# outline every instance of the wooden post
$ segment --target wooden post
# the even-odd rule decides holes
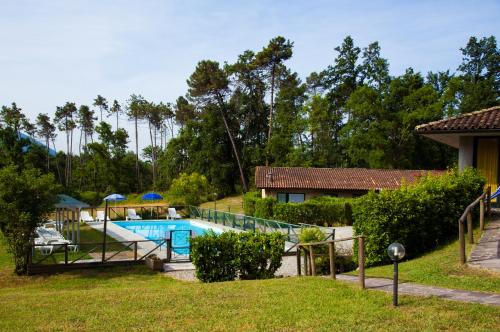
[[[297,261],[297,275],[300,276],[301,276],[301,262],[300,251],[300,247],[301,246],[297,245],[296,257]]]
[[[134,241],[134,261],[137,261],[137,253],[138,245],[137,241]]]
[[[78,219],[77,224],[77,243],[79,246],[80,242],[80,225],[81,213],[81,209],[78,210],[77,219]]]
[[[472,213],[469,211],[467,214],[467,234],[468,242],[469,244],[473,244],[473,237],[472,220]]]
[[[361,289],[365,289],[365,265],[364,244],[364,237],[361,235],[358,239],[358,252],[359,270],[359,274],[358,272],[359,277],[359,281]]]
[[[491,210],[491,187],[488,187],[487,190],[487,213],[490,214]]]
[[[460,262],[461,264],[465,264],[466,263],[465,246],[464,225],[462,220],[459,220],[459,244]]]
[[[316,275],[316,270],[314,258],[314,251],[313,246],[309,246],[310,253],[309,251],[310,257],[311,275],[314,276]]]
[[[333,280],[337,279],[336,278],[335,263],[335,251],[334,242],[330,242],[328,243],[329,249],[330,269],[330,275]]]
[[[64,263],[66,266],[68,263],[68,244],[66,243],[64,243],[64,248],[65,252]]]
[[[108,200],[105,200],[104,220],[103,229],[103,236],[102,255],[102,260],[103,264],[105,262],[106,248],[106,239],[107,225],[107,221],[108,215],[107,217],[108,205]]]
[[[484,220],[485,206],[484,201],[482,198],[480,201],[480,230],[483,231],[484,229]]]
[[[308,256],[308,252],[306,248],[304,247],[303,246],[304,258],[304,264],[305,276],[310,275],[309,271]]]

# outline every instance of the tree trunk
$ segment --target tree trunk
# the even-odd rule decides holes
[[[116,130],[120,129],[119,128],[119,112],[116,112]]]
[[[269,152],[270,144],[272,133],[273,118],[274,106],[274,93],[275,77],[275,73],[276,69],[274,64],[271,71],[271,95],[270,108],[269,121],[268,136],[268,140],[266,152],[266,166],[268,166],[269,158]]]
[[[47,154],[47,172],[50,172],[50,141],[49,142],[50,137],[48,136],[46,136],[46,140]]]
[[[148,123],[150,136],[151,146],[152,150],[151,151],[152,170],[153,186],[153,190],[155,190],[155,151],[154,153],[155,149],[153,138],[152,130],[151,126],[151,122]]]
[[[139,193],[141,188],[140,184],[139,173],[139,166],[138,147],[138,119],[136,114],[135,119],[135,132],[136,158],[136,168],[137,188],[137,192]]]
[[[58,161],[56,156],[56,167],[59,180],[59,183],[62,185],[63,184],[61,176],[61,174]],[[54,150],[57,151],[55,145],[55,140],[53,139],[52,138],[52,142]]]
[[[241,180],[244,192],[248,192],[248,187],[245,178],[241,163],[236,145],[235,144],[234,139],[230,131],[225,114],[225,107],[222,98],[222,96],[218,95],[219,104],[220,110],[225,128],[230,140],[237,162],[239,170]]]

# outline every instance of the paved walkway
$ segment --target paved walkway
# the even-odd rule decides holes
[[[487,225],[478,243],[472,251],[468,264],[469,266],[474,267],[482,268],[497,272],[500,272],[500,213],[497,209],[492,216],[492,220]]]
[[[484,304],[491,305],[500,306],[500,294],[489,293],[476,291],[470,291],[450,289],[407,282],[400,282],[398,286],[398,292],[402,294],[428,297],[433,296],[444,299],[463,302]],[[392,293],[392,279],[378,278],[365,278],[365,285],[367,289],[379,290]],[[338,281],[339,280],[358,283],[358,276],[344,275],[342,274],[337,276]]]

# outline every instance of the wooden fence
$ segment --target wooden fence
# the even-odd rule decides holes
[[[466,257],[465,230],[465,223],[467,223],[467,240],[469,244],[473,244],[473,226],[472,209],[479,204],[480,209],[479,210],[480,230],[483,231],[484,229],[484,224],[485,214],[489,214],[491,210],[491,187],[488,187],[486,191],[467,207],[458,222],[459,238],[459,245],[460,263],[465,264],[467,260]]]
[[[305,275],[309,275],[316,276],[316,269],[315,258],[322,256],[329,256],[329,263],[330,277],[336,280],[335,254],[335,243],[343,241],[358,240],[358,251],[359,273],[358,275],[360,288],[365,289],[365,265],[364,242],[364,235],[345,238],[329,240],[319,242],[305,243],[299,243],[297,247],[296,258],[297,256],[297,274],[301,277],[302,264],[301,260],[302,252],[304,255],[304,265]],[[319,246],[323,246],[328,244],[328,253],[327,255],[315,253],[313,248]]]

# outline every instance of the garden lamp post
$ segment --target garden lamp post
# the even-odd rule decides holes
[[[213,193],[214,197],[214,209],[216,212],[217,208],[217,193]]]
[[[393,282],[393,306],[398,306],[398,263],[405,255],[405,249],[403,245],[399,243],[393,243],[389,245],[387,251],[389,256],[394,263]]]

